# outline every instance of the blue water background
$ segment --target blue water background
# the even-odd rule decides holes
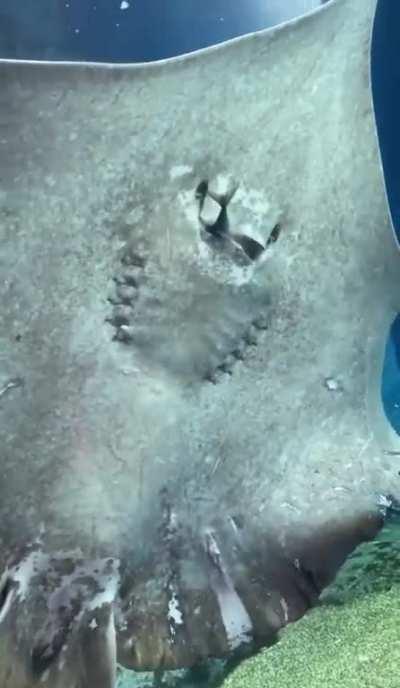
[[[371,71],[375,113],[386,186],[392,222],[398,239],[400,236],[400,137],[399,133],[400,113],[400,2],[391,0],[378,0],[372,38]],[[386,414],[396,431],[400,434],[400,316],[394,322],[389,333],[382,378],[382,399]]]
[[[121,62],[131,62],[155,60],[188,52],[276,24],[298,15],[320,4],[322,0],[125,0],[27,0],[0,0],[0,53],[2,57],[58,60],[62,59]]]

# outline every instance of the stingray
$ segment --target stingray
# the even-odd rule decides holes
[[[399,305],[400,274],[398,253],[390,223],[375,128],[369,74],[370,35],[376,0],[336,0],[300,19],[198,53],[153,64],[126,66],[0,61],[0,234],[1,288],[0,684],[8,687],[113,688],[117,662],[136,670],[159,670],[195,666],[199,661],[272,644],[279,630],[313,607],[350,552],[379,531],[390,496],[399,499],[398,440],[383,414],[379,391],[385,336]]]

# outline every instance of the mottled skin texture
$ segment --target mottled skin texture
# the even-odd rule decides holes
[[[399,494],[395,439],[384,421],[378,393],[382,348],[380,344],[400,292],[400,270],[389,224],[376,142],[369,83],[369,36],[375,0],[337,0],[302,21],[186,58],[155,65],[122,68],[1,63],[0,113],[2,130],[0,210],[1,374],[7,390],[0,398],[2,484],[0,488],[0,563],[6,585],[0,622],[0,683],[12,688],[113,686],[116,652],[124,665],[138,669],[189,666],[206,656],[226,656],[250,639],[256,646],[272,642],[279,628],[305,613],[357,543],[372,537],[381,524],[376,493]],[[231,174],[239,185],[227,208],[231,236],[205,236],[196,190],[205,179],[212,185]],[[232,235],[247,236],[265,247],[257,262],[247,257]],[[278,221],[282,229],[276,243],[266,246]],[[103,667],[91,658],[108,657]]]

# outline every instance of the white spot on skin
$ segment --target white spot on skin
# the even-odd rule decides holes
[[[338,381],[335,378],[331,377],[326,377],[324,383],[326,388],[330,391],[337,391],[340,389],[340,385]]]
[[[19,584],[17,595],[19,599],[23,600],[25,599],[30,586],[31,581],[35,574],[47,567],[49,559],[48,556],[39,551],[33,551],[12,570],[12,579]]]
[[[50,670],[48,668],[43,674],[41,678],[41,683],[46,683],[48,679],[50,674]]]
[[[60,656],[59,665],[59,670],[61,670],[64,668],[66,659],[66,655],[68,650],[68,643],[64,643],[61,649]]]
[[[114,600],[117,594],[119,579],[119,575],[111,575],[106,577],[103,581],[104,587],[103,591],[94,596],[88,606],[88,609],[93,610],[102,606],[105,604],[111,604]]]
[[[218,545],[214,536],[211,531],[206,531],[206,546],[207,552],[210,556],[217,567],[223,571],[223,564],[221,558],[221,554]]]
[[[53,188],[56,184],[56,179],[51,175],[49,175],[45,177],[45,183],[51,188]]]
[[[130,7],[130,3],[126,0],[122,0],[121,4],[120,5],[120,9],[122,10],[126,10]]]
[[[287,602],[282,596],[280,599],[280,602],[284,617],[284,621],[286,625],[289,621],[289,610]]]
[[[192,173],[193,172],[193,168],[191,166],[187,165],[176,165],[171,168],[169,174],[171,180],[174,180],[181,177]]]
[[[216,223],[221,212],[221,207],[218,202],[209,196],[206,196],[201,209],[200,216],[200,221],[206,226],[211,226]]]
[[[114,614],[111,610],[109,622],[107,629],[106,635],[107,645],[107,650],[109,661],[109,665],[111,668],[111,674],[113,678],[113,682],[112,685],[114,685],[116,681],[117,671],[117,646]]]
[[[90,629],[95,630],[98,626],[96,619],[93,618],[91,622],[89,624],[89,628],[92,628]]]
[[[123,621],[119,621],[118,626],[119,631],[121,631],[122,632],[127,630],[128,626],[128,624],[126,619],[121,620]]]
[[[383,507],[385,508],[389,508],[392,506],[392,502],[387,496],[383,495],[379,495],[378,500],[378,505]]]
[[[235,195],[235,201],[239,202],[243,207],[261,218],[265,218],[271,210],[270,204],[267,200],[262,192],[252,189],[247,190],[243,187],[239,187]]]
[[[208,189],[208,193],[214,197],[220,199],[224,197],[228,200],[232,198],[238,189],[239,185],[236,179],[231,175],[219,174],[209,182]]]
[[[217,597],[220,609],[221,616],[225,630],[229,646],[233,650],[239,647],[244,643],[249,642],[251,637],[252,627],[251,620],[239,596],[233,586],[232,582],[227,577],[224,582],[216,583],[212,586]]]
[[[125,219],[125,222],[129,225],[134,225],[138,223],[143,221],[145,215],[145,211],[143,207],[141,206],[137,206],[131,210],[128,214]]]
[[[218,569],[218,577],[211,577],[211,586],[217,598],[220,610],[221,617],[225,630],[229,646],[233,650],[248,642],[251,638],[252,634],[252,623],[249,615],[243,603],[235,589],[231,578],[225,567],[219,547],[213,534],[209,530],[206,534],[206,550],[215,565]]]
[[[126,650],[131,650],[133,646],[133,639],[131,638],[126,641],[124,646]]]
[[[385,519],[387,516],[387,512],[393,505],[393,504],[392,500],[388,497],[384,495],[380,494],[377,499],[377,504],[380,512],[384,517]]]
[[[229,517],[230,522],[233,529],[236,535],[239,533],[238,528],[233,517]]]
[[[183,625],[183,617],[182,613],[179,608],[179,602],[177,596],[174,591],[171,598],[169,601],[168,608],[168,612],[167,616],[170,626],[171,635],[174,636],[176,632],[174,627],[178,625]]]
[[[178,521],[177,513],[172,510],[170,514],[169,527],[173,530],[177,529]]]

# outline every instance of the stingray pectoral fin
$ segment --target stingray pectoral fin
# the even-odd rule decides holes
[[[28,548],[16,559],[5,575],[4,594],[4,612],[0,619],[0,686],[10,688],[32,688],[39,685],[45,688],[114,688],[116,677],[116,636],[113,606],[117,594],[119,578],[118,561],[110,558],[85,560],[70,552],[47,553],[38,546]]]
[[[221,524],[214,529],[209,528],[198,538],[187,532],[184,539],[170,534],[168,541],[161,543],[158,552],[163,552],[164,562],[156,558],[145,567],[155,574],[151,582],[132,581],[124,613],[125,629],[118,639],[120,661],[124,666],[138,670],[172,669],[193,665],[210,657],[235,656],[245,650],[273,644],[277,640],[280,629],[303,616],[317,602],[322,591],[334,578],[347,557],[362,543],[375,537],[383,524],[383,518],[378,509],[335,521],[330,521],[304,535],[295,527],[284,543],[276,534],[246,528],[239,534]],[[186,545],[182,550],[183,539]]]
[[[341,567],[347,559],[355,550],[361,544],[372,540],[377,536],[384,524],[384,517],[378,509],[374,512],[365,512],[354,517],[328,523],[316,531],[288,545],[287,551],[300,574],[299,579],[301,586],[311,586],[315,589],[317,596],[334,580]]]
[[[31,671],[34,676],[41,676],[55,663],[59,656],[62,649],[65,645],[68,639],[69,631],[69,626],[60,624],[55,632],[51,633],[51,628],[47,627],[40,631],[34,641],[34,645],[31,651]]]
[[[82,688],[114,688],[116,681],[116,635],[112,605],[105,604],[98,608],[80,613],[73,623],[68,625],[59,618],[59,626],[50,633],[50,627],[38,634],[36,642],[30,653],[31,657],[30,666],[26,680],[30,681],[34,680],[45,686],[56,688],[70,685]],[[12,669],[24,664],[20,659],[12,662]]]

